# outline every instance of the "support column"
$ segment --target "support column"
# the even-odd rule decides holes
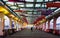
[[[0,36],[3,36],[5,34],[3,33],[4,27],[4,14],[2,13],[0,13]]]
[[[14,20],[14,29],[16,29],[16,20]]]
[[[19,30],[21,30],[21,26],[20,22],[18,22],[19,24]]]
[[[54,18],[53,25],[53,29],[56,30],[56,22],[57,18]]]
[[[18,22],[16,20],[16,26],[18,32]]]
[[[41,28],[43,31],[43,24],[41,24]]]
[[[56,22],[57,18],[54,18],[53,25],[53,34],[57,34],[58,32],[56,29]]]
[[[44,32],[46,28],[46,21],[44,24]]]
[[[10,18],[9,17],[10,21],[10,29],[12,29],[12,19]]]
[[[48,30],[50,27],[50,20],[48,20]]]
[[[48,23],[46,31],[47,32],[51,31],[49,30],[50,28],[50,20],[48,20]]]
[[[44,30],[44,22],[42,25],[42,30]]]
[[[16,20],[14,20],[14,25],[15,33],[17,31]]]
[[[17,20],[18,26],[18,32],[19,30],[19,22]]]

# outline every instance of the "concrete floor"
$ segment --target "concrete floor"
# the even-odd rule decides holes
[[[20,31],[10,36],[5,37],[8,38],[60,38],[60,36],[58,36],[48,33],[42,31],[36,30],[33,31],[29,30],[22,30],[24,31]]]

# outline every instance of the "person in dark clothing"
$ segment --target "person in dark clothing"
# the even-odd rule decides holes
[[[33,27],[31,27],[31,31],[33,31]]]

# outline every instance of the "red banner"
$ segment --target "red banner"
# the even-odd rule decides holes
[[[9,2],[25,2],[25,0],[9,0]]]
[[[46,4],[48,8],[49,7],[60,7],[60,2],[50,2]]]

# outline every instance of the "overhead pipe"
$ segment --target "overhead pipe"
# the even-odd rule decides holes
[[[60,8],[59,8],[53,12],[49,15],[45,17],[47,20],[52,19],[52,18],[57,16],[57,18],[60,14]]]

